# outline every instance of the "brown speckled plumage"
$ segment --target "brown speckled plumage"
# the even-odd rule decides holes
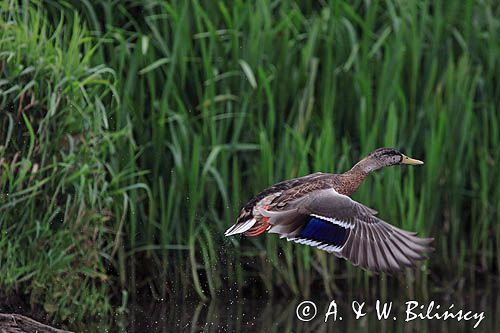
[[[353,264],[377,272],[395,272],[406,266],[413,266],[415,262],[424,258],[423,253],[431,249],[427,246],[433,239],[418,238],[415,234],[399,229],[375,217],[375,211],[349,198],[358,188],[369,173],[385,166],[399,164],[422,164],[423,162],[411,159],[392,148],[379,148],[360,161],[350,170],[342,174],[316,173],[278,183],[259,193],[243,207],[235,224],[226,231],[226,236],[243,233],[249,236],[256,236],[264,232],[277,233],[288,240],[298,243],[313,246],[350,260]]]

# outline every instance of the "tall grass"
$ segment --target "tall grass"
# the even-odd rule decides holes
[[[129,140],[130,130],[111,131],[109,123],[116,112],[111,112],[120,102],[112,84],[115,71],[104,65],[93,66],[90,62],[98,44],[91,39],[76,16],[71,24],[62,19],[56,24],[50,26],[44,16],[29,7],[7,11],[9,4],[2,4],[0,15],[0,264],[1,307],[13,294],[29,300],[31,307],[63,320],[78,321],[89,315],[98,317],[110,311],[109,293],[111,280],[106,269],[113,261],[113,247],[120,244],[120,217],[127,212],[127,177],[137,178],[132,168],[116,168],[110,158],[117,153],[118,143]],[[114,234],[118,236],[114,244]]]
[[[329,296],[337,292],[340,283],[347,288],[376,293],[398,283],[398,278],[375,277],[325,253],[280,241],[275,236],[224,239],[223,232],[236,218],[240,206],[254,194],[277,181],[317,171],[342,172],[376,147],[395,146],[427,163],[421,168],[390,168],[369,177],[354,198],[378,210],[382,218],[396,225],[435,237],[436,251],[422,267],[399,280],[402,292],[419,293],[433,286],[455,288],[475,279],[477,273],[498,273],[500,253],[498,215],[500,197],[499,138],[499,5],[492,1],[324,1],[201,2],[195,1],[132,1],[98,4],[87,1],[49,1],[33,7],[47,15],[54,29],[88,29],[94,47],[79,44],[62,51],[81,53],[68,68],[83,68],[80,76],[65,74],[56,78],[75,88],[66,78],[95,81],[92,98],[82,92],[80,113],[65,112],[55,121],[41,123],[54,126],[34,136],[45,135],[46,157],[53,164],[65,123],[74,120],[81,132],[84,120],[98,127],[99,143],[82,150],[90,155],[76,154],[81,165],[94,158],[101,161],[102,174],[89,167],[69,178],[79,195],[60,192],[59,199],[80,202],[91,199],[93,205],[111,210],[108,228],[116,245],[111,251],[107,242],[92,245],[104,261],[109,260],[122,289],[135,293],[139,289],[159,298],[195,294],[204,299],[229,290],[255,293],[312,295],[312,289],[322,287]],[[31,220],[40,219],[38,192],[18,190]],[[17,140],[26,160],[33,164],[28,141]],[[57,185],[62,177],[45,168],[49,180]],[[19,218],[15,210],[9,210],[5,225]],[[9,89],[23,78],[8,75]],[[11,194],[0,209],[7,210],[15,200]],[[20,174],[4,169],[3,176],[18,179]],[[7,110],[2,119],[14,119],[16,112]],[[5,98],[16,106],[18,92]],[[20,26],[33,31],[33,25],[19,20]],[[106,78],[97,81],[90,67]],[[8,50],[22,43],[5,36],[12,45]],[[50,93],[36,95],[50,103]],[[68,232],[64,225],[57,228],[60,233]],[[50,220],[41,220],[40,225],[49,226]],[[3,61],[15,67],[18,61]],[[52,217],[55,206],[45,214]],[[44,189],[39,195],[54,194]],[[108,182],[119,188],[111,191]]]

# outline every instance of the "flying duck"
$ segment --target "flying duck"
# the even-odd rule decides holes
[[[379,148],[360,161],[344,174],[332,174],[319,172],[298,178],[280,182],[259,193],[242,208],[236,223],[225,232],[225,237],[243,233],[247,236],[256,236],[266,232],[279,234],[280,238],[285,238],[289,241],[318,248],[350,261],[354,265],[377,273],[381,272],[394,273],[400,271],[405,267],[414,267],[416,261],[425,259],[424,253],[433,250],[428,246],[434,238],[420,238],[413,232],[406,231],[389,224],[376,216],[376,211],[348,197],[355,192],[368,174],[383,167],[400,164],[421,165],[422,161],[410,158],[393,148]]]

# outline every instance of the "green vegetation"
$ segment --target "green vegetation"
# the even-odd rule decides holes
[[[0,215],[0,289],[8,294],[15,290],[29,298],[32,304],[42,306],[44,311],[64,319],[81,320],[84,315],[97,315],[110,309],[108,298],[110,278],[104,266],[113,260],[113,238],[119,230],[120,217],[126,212],[127,189],[125,185],[128,177],[137,177],[133,168],[121,166],[117,168],[111,157],[117,153],[119,143],[131,136],[129,130],[111,131],[108,123],[119,103],[113,86],[114,76],[113,70],[103,65],[92,66],[89,62],[97,48],[77,19],[69,25],[62,20],[55,26],[50,26],[41,14],[29,8],[15,13],[2,12],[0,24]]]
[[[190,295],[204,299],[228,292],[310,295],[313,287],[330,296],[341,286],[369,294],[382,292],[391,286],[413,295],[437,287],[473,286],[478,275],[499,274],[500,265],[500,187],[500,114],[500,65],[500,7],[495,1],[303,1],[298,4],[286,1],[225,2],[131,1],[120,2],[48,1],[17,5],[14,0],[0,4],[0,290],[8,295],[24,290],[31,303],[62,319],[109,313],[111,296],[123,305],[136,292],[156,298]],[[376,277],[321,251],[280,241],[276,236],[224,239],[223,232],[233,222],[245,200],[276,181],[317,171],[343,172],[365,154],[379,146],[395,146],[427,163],[419,168],[389,168],[368,178],[354,198],[378,210],[382,219],[435,238],[436,250],[424,265],[404,278]]]

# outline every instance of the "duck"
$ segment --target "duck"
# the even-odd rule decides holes
[[[227,237],[239,234],[252,237],[258,236],[266,232],[277,234],[288,241],[317,248],[349,261],[354,265],[371,272],[390,274],[404,272],[406,267],[415,268],[417,262],[426,259],[426,254],[434,249],[428,245],[435,239],[418,237],[417,233],[404,230],[388,223],[376,216],[378,212],[350,198],[369,174],[386,166],[401,165],[423,165],[422,161],[408,157],[394,148],[378,148],[362,159],[346,172],[341,174],[335,174],[319,172],[277,183],[259,193],[243,206],[235,223],[224,232]]]

